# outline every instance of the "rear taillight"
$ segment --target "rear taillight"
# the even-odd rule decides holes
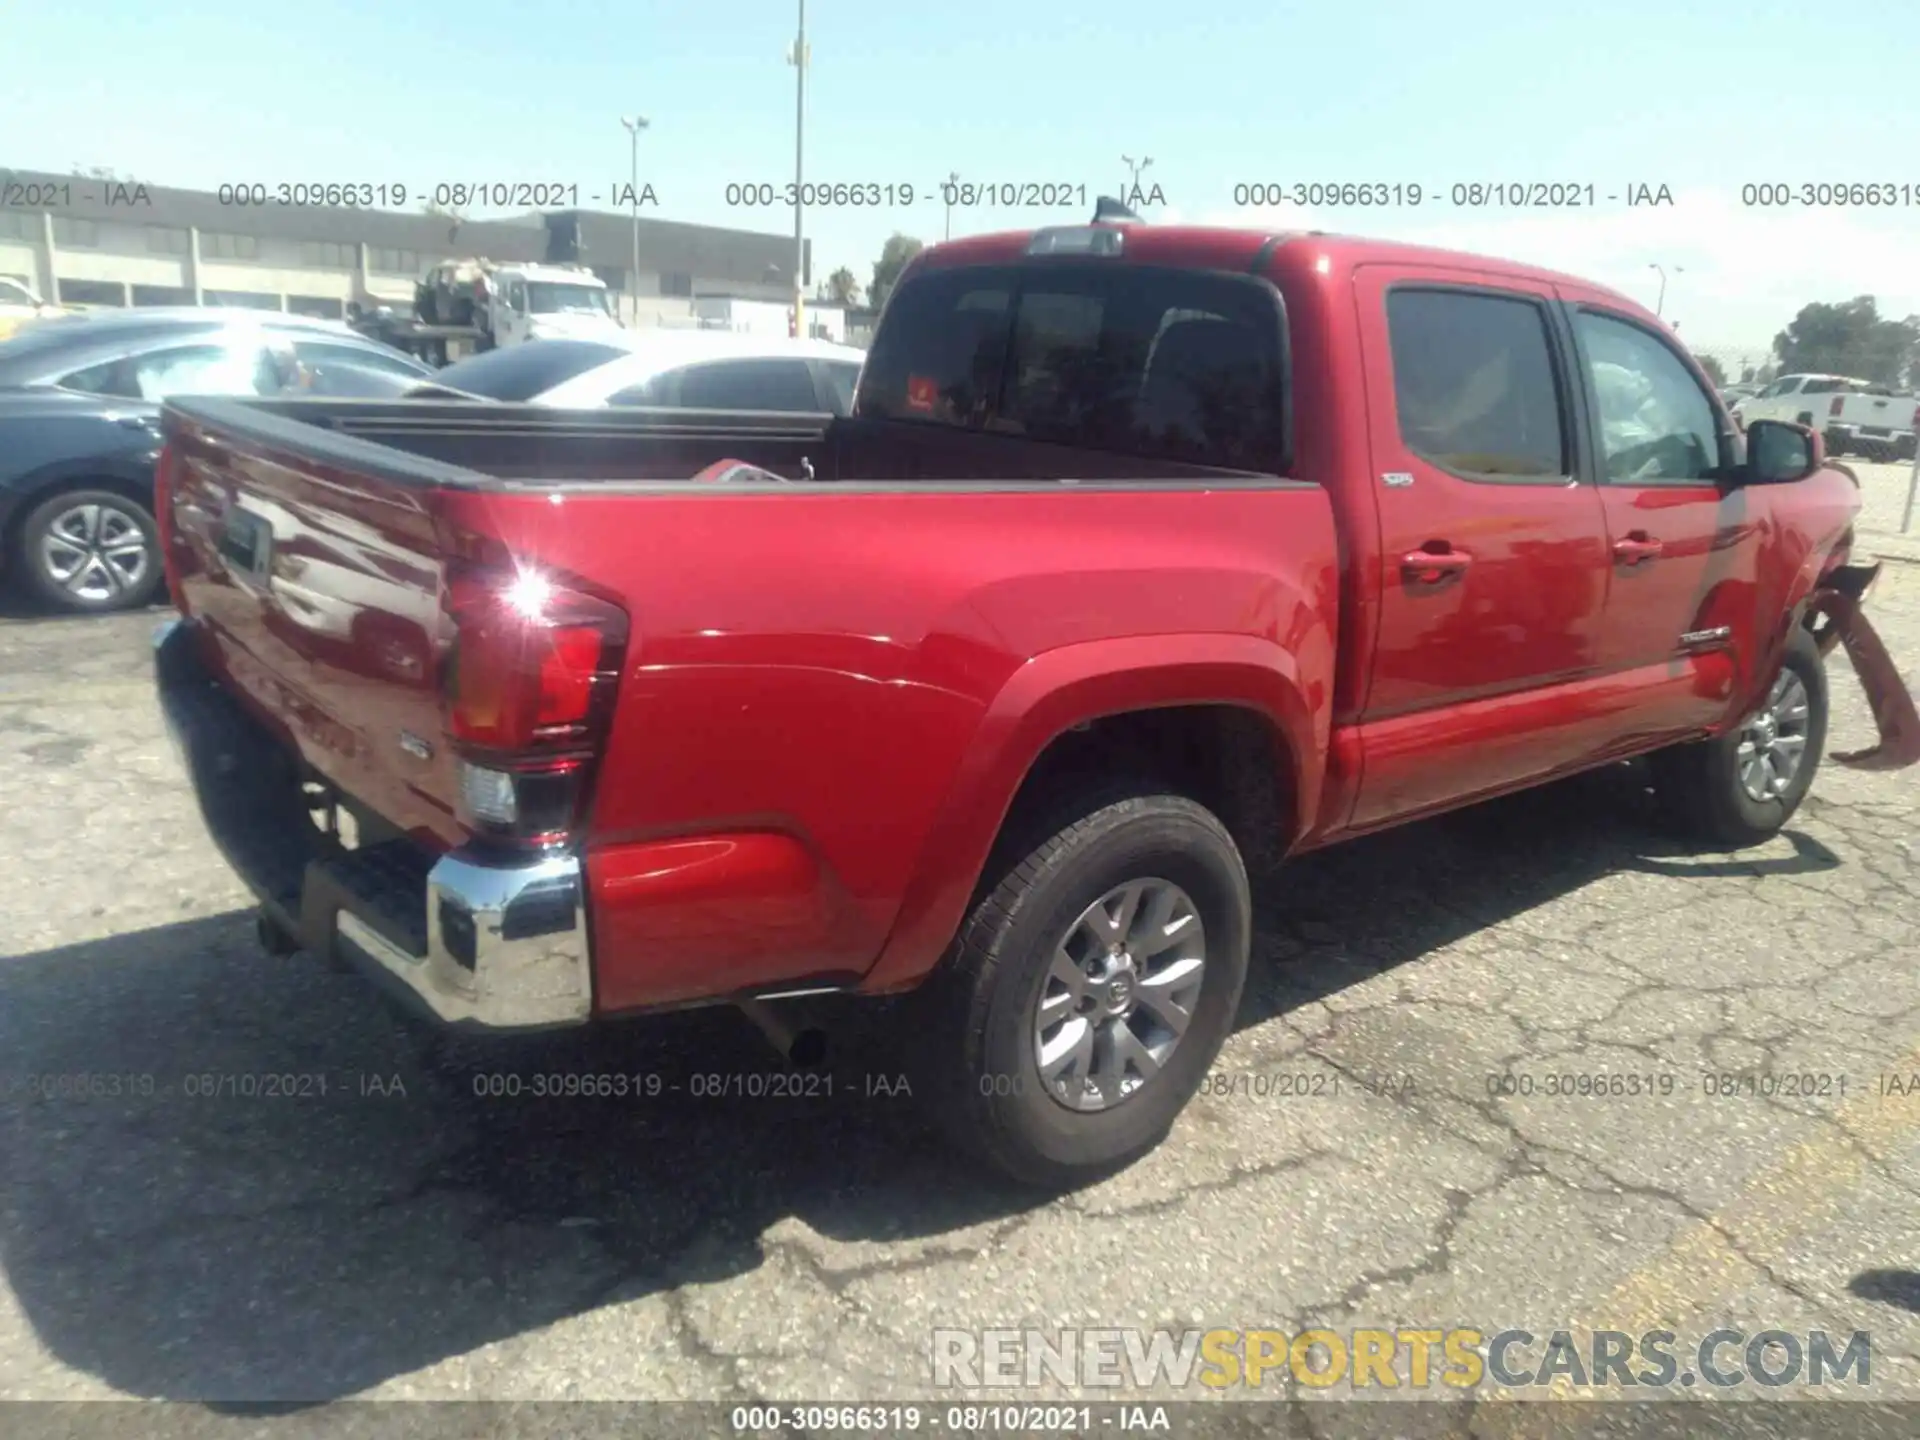
[[[543,845],[563,843],[580,820],[593,763],[605,736],[627,638],[627,616],[616,604],[562,584],[536,569],[474,569],[451,577],[443,601],[454,635],[442,675],[447,733],[459,755],[461,818],[478,834],[516,843]]]
[[[1837,394],[1830,401],[1829,412],[1830,418],[1839,416],[1843,412],[1844,402],[1844,396]]]

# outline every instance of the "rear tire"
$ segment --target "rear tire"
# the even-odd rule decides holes
[[[948,956],[916,998],[926,1040],[919,1061],[938,1116],[956,1143],[1017,1181],[1050,1189],[1072,1188],[1118,1169],[1157,1147],[1197,1088],[1232,1027],[1247,969],[1251,930],[1249,885],[1241,855],[1219,819],[1189,798],[1138,785],[1112,786],[1067,800],[1029,832],[1045,836],[1036,844],[1003,845]]]
[[[1780,669],[1755,713],[1715,739],[1670,748],[1650,756],[1656,793],[1669,820],[1683,833],[1734,849],[1761,843],[1781,830],[1807,795],[1824,749],[1828,719],[1828,688],[1823,658],[1813,634],[1796,625]]]
[[[26,517],[19,534],[16,564],[37,596],[50,605],[72,613],[100,613],[142,607],[153,600],[164,579],[154,518],[145,506],[117,492],[98,488],[63,491],[40,502]]]

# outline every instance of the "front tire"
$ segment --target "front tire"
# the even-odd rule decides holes
[[[922,1061],[941,1121],[959,1145],[1019,1182],[1054,1189],[1070,1188],[1110,1173],[1157,1147],[1196,1090],[1231,1029],[1246,974],[1252,928],[1246,867],[1230,835],[1212,813],[1188,798],[1134,785],[1083,796],[1037,828],[1046,838],[1003,854],[943,964],[920,995],[930,1033]]]
[[[151,603],[163,580],[156,527],[148,508],[124,495],[108,490],[86,489],[58,493],[41,502],[27,515],[20,532],[17,562],[32,589],[48,604],[71,613],[96,613],[136,608]]]
[[[1824,749],[1828,720],[1828,687],[1823,658],[1814,636],[1803,626],[1795,626],[1780,668],[1756,712],[1715,739],[1674,747],[1651,756],[1655,790],[1669,819],[1683,832],[1733,849],[1761,843],[1780,831],[1807,795]]]

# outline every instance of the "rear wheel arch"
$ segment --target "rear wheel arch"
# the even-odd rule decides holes
[[[1155,782],[1167,792],[1187,796],[1220,818],[1255,874],[1277,866],[1305,822],[1298,810],[1298,760],[1274,716],[1240,702],[1201,702],[1122,711],[1080,721],[1053,735],[1032,759],[1010,799],[993,850],[1019,849],[1033,831],[1046,830],[1052,811],[1120,776]]]
[[[1219,815],[1255,873],[1279,862],[1319,802],[1329,730],[1329,709],[1307,699],[1327,687],[1301,686],[1295,658],[1270,643],[1250,636],[1204,635],[1099,642],[1070,649],[1099,655],[1050,652],[1022,667],[991,704],[923,847],[886,945],[865,981],[870,991],[909,989],[935,969],[996,857],[1044,824],[1054,808],[1104,778],[1147,775],[1178,786]]]

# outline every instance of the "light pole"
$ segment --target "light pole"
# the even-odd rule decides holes
[[[1667,275],[1665,269],[1657,263],[1649,266],[1660,275],[1660,284],[1656,306],[1656,317],[1663,318],[1665,292],[1667,285]],[[1676,275],[1684,273],[1684,267],[1676,266],[1673,271]]]
[[[629,132],[631,139],[631,170],[630,197],[632,209],[632,253],[628,284],[628,289],[632,304],[634,326],[638,326],[638,278],[640,263],[640,237],[638,207],[637,162],[640,133],[650,127],[650,121],[644,116],[622,117],[621,123]]]
[[[1129,168],[1130,176],[1127,188],[1121,198],[1123,204],[1131,205],[1131,195],[1138,187],[1139,174],[1153,163],[1152,156],[1145,157],[1136,162],[1132,157],[1122,156],[1123,163]]]
[[[944,239],[951,240],[951,216],[958,185],[960,179],[959,172],[956,170],[950,173],[944,195],[945,203],[945,220]]]
[[[795,231],[794,312],[794,334],[796,338],[805,338],[804,299],[805,247],[803,235],[805,75],[810,56],[805,33],[805,0],[798,0],[798,28],[796,38],[787,58],[796,70],[796,160],[794,216]]]
[[[1920,453],[1917,452],[1909,478],[1909,484],[1903,514],[1900,533],[1904,535],[1909,531],[1912,525],[1916,502],[1916,496],[1920,494]]]

